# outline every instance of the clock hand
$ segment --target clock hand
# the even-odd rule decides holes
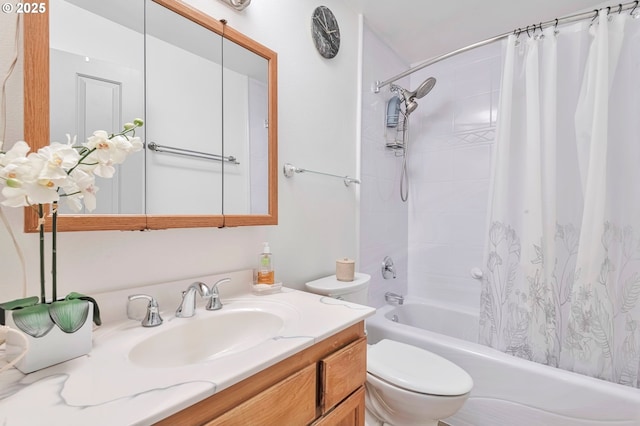
[[[327,20],[324,9],[322,9],[322,13],[324,21],[325,31],[328,32],[329,32],[329,26],[327,22]]]
[[[315,18],[323,28],[323,30],[327,33],[329,33],[329,30],[327,24],[321,20],[320,19],[318,16],[314,16],[314,20]]]

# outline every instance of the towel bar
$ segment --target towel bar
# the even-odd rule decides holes
[[[352,183],[359,184],[361,183],[359,179],[354,178],[347,176],[343,176],[322,172],[315,171],[307,169],[297,167],[289,163],[285,163],[283,167],[283,172],[286,177],[290,178],[296,173],[312,173],[326,176],[335,177],[343,179],[344,184],[348,187]]]

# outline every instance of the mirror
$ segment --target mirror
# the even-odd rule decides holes
[[[222,37],[204,26],[183,17],[155,2],[146,0],[145,23],[146,59],[146,124],[148,149],[146,159],[146,201],[148,214],[184,214],[221,215],[223,211],[222,191],[224,166],[222,123],[224,111],[222,107],[223,91],[223,74]]]
[[[51,0],[46,4],[48,14],[24,16],[25,76],[25,138],[35,150],[53,140],[66,140],[67,127],[72,127],[80,135],[98,129],[119,129],[123,120],[144,115],[135,111],[147,110],[141,136],[146,143],[145,151],[130,157],[117,172],[118,179],[98,183],[102,197],[97,204],[103,210],[89,214],[60,214],[58,221],[59,231],[160,229],[169,228],[239,226],[277,224],[277,54],[219,21],[177,0],[146,0],[146,23],[140,24],[141,1],[111,1],[100,11],[103,27],[83,19],[76,19],[61,34],[49,33],[49,23],[59,20],[57,3],[66,3],[67,9],[78,8],[76,3],[91,3],[94,8],[105,2],[82,0]],[[25,209],[25,232],[37,231],[37,215],[30,209]],[[117,22],[127,36],[115,37],[106,21],[124,16],[128,19]],[[74,38],[84,40],[69,52],[60,53]],[[59,113],[76,109],[72,102],[85,107],[69,117],[61,117]],[[106,47],[88,37],[95,32],[104,38]],[[60,63],[74,71],[55,71]],[[96,46],[104,48],[98,53],[87,50]],[[67,106],[52,106],[57,99]],[[141,36],[140,28],[146,26],[146,34]],[[127,8],[126,12],[116,8],[121,5]],[[47,71],[51,67],[51,84]],[[140,45],[147,48],[140,54]]]
[[[49,33],[50,87],[50,141],[66,142],[67,134],[77,137],[78,143],[85,141],[94,131],[100,129],[112,132],[122,128],[123,120],[129,121],[136,117],[145,118],[145,1],[114,0],[107,3],[84,0],[50,0],[49,7],[50,29]],[[117,171],[112,179],[97,178],[97,206],[92,214],[145,214],[145,183],[144,152],[137,152],[130,156],[122,165],[116,166]],[[60,214],[73,213],[64,201],[59,204]],[[146,127],[142,127],[135,134],[145,140]]]
[[[224,62],[223,79],[223,123],[224,152],[226,157],[236,159],[236,162],[224,162],[223,203],[225,214],[266,214],[268,210],[268,162],[269,144],[268,95],[268,62],[263,58],[254,54],[235,42],[224,38],[223,43]]]

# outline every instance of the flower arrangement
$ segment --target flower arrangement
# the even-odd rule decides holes
[[[25,141],[18,141],[5,153],[0,142],[0,182],[4,199],[0,204],[9,207],[32,207],[38,210],[40,243],[40,297],[29,297],[0,304],[1,310],[12,311],[14,323],[23,331],[33,337],[45,336],[56,324],[65,333],[74,333],[86,322],[89,308],[87,301],[93,303],[93,321],[99,326],[101,321],[98,306],[92,298],[78,293],[71,293],[59,301],[57,295],[57,213],[59,199],[64,199],[73,211],[79,212],[83,206],[89,211],[95,210],[98,187],[94,184],[96,177],[111,178],[115,173],[115,165],[123,163],[130,154],[141,150],[143,146],[141,139],[135,136],[135,130],[143,125],[141,118],[126,124],[120,133],[110,134],[101,130],[94,132],[85,143],[79,145],[67,135],[67,144],[54,142],[33,153]],[[44,205],[51,205],[52,267],[51,303],[47,302],[44,266],[44,226],[45,220]]]

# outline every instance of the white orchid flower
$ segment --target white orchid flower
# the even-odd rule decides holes
[[[112,153],[116,149],[115,144],[109,137],[108,132],[101,130],[99,130],[94,132],[92,136],[90,136],[84,146],[93,151],[88,158],[91,157],[92,159],[101,163],[107,163],[111,161]]]
[[[14,188],[6,186],[2,189],[2,193],[4,200],[0,204],[9,207],[24,207],[30,205],[27,198],[26,193],[23,188]]]
[[[30,150],[29,146],[26,142],[22,141],[17,141],[8,152],[0,154],[0,166],[4,166],[20,158],[26,158],[26,157]]]
[[[116,170],[113,166],[111,162],[106,162],[108,163],[100,163],[95,166],[92,170],[93,173],[98,176],[105,178],[112,178],[114,175]]]
[[[83,203],[89,212],[96,208],[96,193],[99,189],[95,184],[95,177],[112,178],[116,171],[115,165],[123,163],[131,153],[142,150],[143,144],[139,137],[131,137],[137,127],[141,127],[144,123],[141,119],[137,119],[132,123],[126,123],[122,132],[111,136],[105,131],[99,130],[94,132],[81,147],[75,145],[76,139],[67,134],[67,144],[55,142],[41,148],[36,153],[30,153],[30,146],[24,141],[17,141],[8,152],[0,152],[0,184],[4,184],[2,191],[4,198],[3,205],[15,207],[56,202],[60,199],[59,189],[61,189],[72,210],[77,211],[81,210]]]
[[[33,169],[33,163],[29,161],[26,157],[18,157],[0,168],[0,177],[5,183],[8,186],[17,188],[22,186],[24,182],[35,181],[39,172],[39,171]]]
[[[45,164],[39,176],[40,179],[49,179],[53,181],[58,181],[66,179],[68,175],[67,171],[73,168],[80,160],[80,156],[77,151],[71,145],[54,142],[51,145],[43,147],[34,154],[30,154],[29,157],[33,156],[43,160]]]
[[[52,181],[42,180],[35,180],[37,181],[22,182],[19,187],[4,186],[2,194],[5,198],[2,204],[9,207],[14,207],[27,206],[37,204],[46,204],[58,201],[59,197],[56,186]]]
[[[92,211],[97,207],[96,194],[99,188],[95,184],[95,176],[80,169],[74,169],[63,187],[66,195],[65,200],[73,211],[78,212],[81,210],[83,201],[88,211]]]
[[[113,164],[120,164],[124,162],[130,153],[134,152],[142,150],[142,143],[139,137],[130,138],[123,135],[115,135],[111,140],[115,149],[111,151],[112,155],[111,159],[112,159]]]
[[[42,203],[50,203],[58,200],[57,185],[51,178],[40,176],[46,163],[42,158],[31,155],[26,156],[30,148],[25,142],[19,141],[0,158],[0,178],[5,184],[2,193],[5,198],[2,204],[7,206],[16,207]]]
[[[142,141],[140,137],[134,137],[129,139],[129,143],[131,144],[131,150],[128,152],[137,152],[142,150],[144,146]]]

